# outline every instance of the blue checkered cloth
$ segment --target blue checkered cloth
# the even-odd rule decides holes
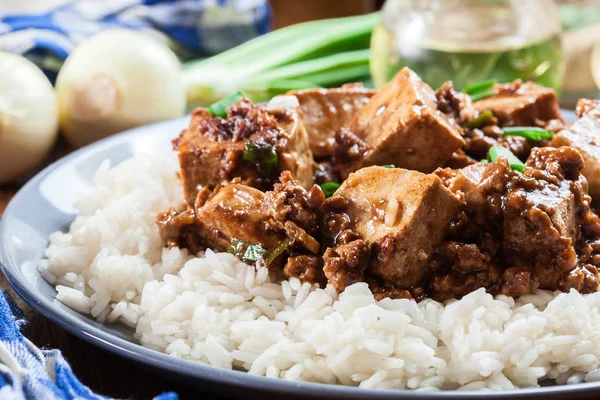
[[[20,329],[27,323],[22,313],[6,292],[0,292],[0,400],[60,400],[69,399],[96,400],[109,398],[94,393],[80,382],[74,374],[59,350],[42,350],[38,348],[21,334]],[[173,393],[165,393],[155,398],[155,400],[177,400],[178,396]]]
[[[166,42],[182,59],[215,54],[233,47],[268,31],[270,27],[271,11],[268,0],[70,0],[57,8],[38,14],[3,14],[0,10],[0,51],[5,51],[23,54],[39,66],[53,81],[62,63],[77,44],[86,38],[104,29],[117,27],[149,32]]]

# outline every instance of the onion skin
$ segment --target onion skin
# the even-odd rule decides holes
[[[53,87],[50,82],[40,69],[27,59],[19,55],[0,52],[0,184],[7,183],[32,170],[40,164],[48,154],[52,148],[57,136],[58,126],[58,109]]]
[[[122,29],[110,29],[102,32],[85,41],[68,57],[57,78],[56,87],[60,118],[61,132],[71,145],[79,147],[108,136],[137,126],[178,117],[184,114],[186,103],[186,93],[181,77],[181,67],[177,58],[166,45],[146,34]]]

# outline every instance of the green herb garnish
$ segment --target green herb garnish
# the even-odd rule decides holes
[[[479,116],[468,121],[464,124],[464,127],[471,129],[473,129],[481,127],[487,125],[494,117],[492,112],[490,111],[483,111]]]
[[[233,254],[238,257],[243,261],[247,263],[255,263],[259,260],[263,258],[263,255],[267,253],[268,251],[259,245],[255,244],[251,244],[240,239],[234,238],[231,242],[230,248],[228,250],[229,253]]]
[[[266,257],[264,257],[265,262],[265,266],[269,266],[275,259],[284,253],[289,250],[293,243],[292,239],[284,239],[278,243],[275,247],[268,251]]]
[[[472,101],[475,101],[494,95],[495,93],[494,85],[498,82],[494,79],[490,79],[466,86],[462,91],[467,94],[471,97]]]
[[[259,166],[261,172],[266,176],[272,177],[276,174],[278,167],[278,155],[273,146],[263,142],[257,142],[252,140],[248,140],[245,145],[245,150],[243,154],[243,160],[248,163],[255,164]]]
[[[389,165],[383,165],[380,167],[384,168],[391,169],[395,168],[395,165],[391,164],[387,164]]]
[[[235,238],[233,238],[231,242],[230,246],[228,250],[229,253],[237,256],[241,255],[244,252],[246,244],[245,242],[239,239]]]
[[[514,170],[521,172],[525,169],[526,165],[520,160],[509,150],[502,146],[494,146],[490,148],[488,153],[488,157],[491,162],[496,162],[501,156],[507,159],[511,168]]]
[[[232,95],[226,97],[212,104],[208,107],[208,111],[215,117],[227,117],[227,108],[233,104],[234,104],[240,100],[244,97],[242,93],[238,91],[238,92]]]
[[[326,197],[331,197],[335,192],[341,185],[339,183],[335,182],[327,182],[320,185],[320,186],[324,193]]]
[[[497,79],[491,79],[482,81],[466,86],[463,90],[463,92],[470,95],[473,93],[483,90],[491,88],[497,83]]]
[[[261,245],[249,245],[244,253],[241,258],[243,262],[250,263],[254,263],[261,259],[263,255],[267,253],[269,251],[259,246]]]
[[[546,139],[552,139],[552,134],[547,130],[537,127],[521,127],[517,126],[515,127],[508,127],[502,128],[503,132],[503,136],[518,136],[523,137],[530,140],[539,141]]]
[[[474,101],[478,101],[478,100],[492,96],[495,94],[495,89],[491,88],[492,89],[488,89],[480,91],[479,91],[471,95],[470,96],[473,102]]]

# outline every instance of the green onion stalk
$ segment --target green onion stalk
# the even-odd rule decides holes
[[[467,128],[472,129],[479,128],[486,125],[490,123],[494,117],[492,112],[490,111],[483,111],[479,116],[468,121],[464,124],[464,127]]]
[[[512,127],[506,127],[502,128],[503,132],[503,136],[519,136],[525,138],[529,140],[539,141],[552,139],[552,133],[549,131],[539,127],[525,127],[516,126]]]
[[[497,145],[490,148],[488,154],[488,158],[490,162],[495,162],[501,157],[506,158],[511,168],[512,169],[522,173],[525,168],[527,166],[510,151],[505,147]]]
[[[469,95],[472,101],[475,101],[495,95],[495,90],[494,86],[498,81],[494,79],[490,79],[473,84],[468,86],[463,89],[463,92]]]
[[[327,182],[320,185],[320,186],[324,193],[327,198],[333,196],[336,191],[340,188],[341,184],[336,182]]]
[[[207,59],[191,61],[184,65],[183,75],[187,91],[188,106],[207,105],[239,91],[255,102],[266,101],[275,95],[292,90],[321,87],[334,87],[350,81],[369,82],[369,44],[372,31],[379,21],[379,13],[373,13],[360,16],[314,21],[293,25],[256,38],[232,49]]]

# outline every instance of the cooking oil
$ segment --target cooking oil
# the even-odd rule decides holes
[[[371,44],[372,49],[371,72],[375,85],[379,87],[389,80],[401,67],[409,66],[435,89],[448,80],[453,80],[457,89],[479,81],[493,78],[501,82],[509,82],[516,79],[531,80],[559,91],[562,85],[564,72],[564,61],[560,35],[560,27],[553,2],[542,0],[514,1],[470,0],[427,0],[423,1],[389,0],[382,11],[382,22],[374,31]]]

